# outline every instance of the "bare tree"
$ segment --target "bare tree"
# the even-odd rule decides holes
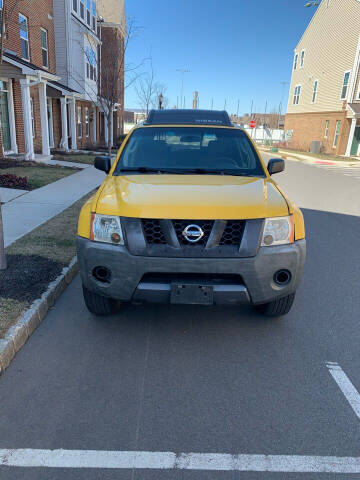
[[[145,74],[140,78],[138,80],[135,84],[135,91],[138,98],[139,104],[142,109],[146,112],[146,115],[148,115],[150,108],[156,100],[156,96],[157,92],[156,86],[154,78],[154,73],[151,60],[151,68],[149,73]]]
[[[99,106],[104,114],[108,132],[109,132],[107,145],[110,158],[111,158],[112,140],[113,133],[112,128],[112,121],[114,112],[118,108],[123,92],[138,79],[136,72],[142,63],[134,66],[125,63],[125,58],[129,43],[137,31],[134,21],[128,19],[126,29],[121,25],[112,23],[108,24],[104,21],[99,21],[99,35],[101,41],[105,36],[106,40],[99,46],[97,38],[89,34],[87,37],[87,46],[80,45],[86,60],[89,66],[90,74],[96,81],[91,84],[87,82],[87,86],[91,91],[93,97],[92,102],[95,106]],[[70,71],[71,78],[82,88],[82,78]]]
[[[160,83],[156,82],[155,85],[155,97],[152,103],[153,108],[158,108],[159,104],[159,96],[162,95],[162,109],[167,109],[169,104],[169,100],[167,96],[166,97],[167,88],[165,84]]]

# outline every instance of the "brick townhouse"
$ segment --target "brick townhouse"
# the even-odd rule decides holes
[[[360,16],[360,0],[322,0],[314,16],[295,50],[293,64],[289,100],[285,123],[285,129],[289,147],[306,151],[310,149],[312,141],[320,142],[321,152],[339,155],[360,155],[360,40],[359,32]]]
[[[3,15],[5,25],[3,62],[0,66],[0,120],[1,124],[0,133],[0,149],[3,154],[10,154],[25,153],[28,159],[34,159],[34,152],[50,156],[50,148],[60,141],[60,130],[55,113],[58,107],[55,91],[55,85],[59,79],[56,73],[54,32],[53,25],[53,9],[52,0],[34,0],[29,1],[6,0],[6,9]],[[0,0],[1,10],[4,3]]]
[[[0,66],[0,154],[25,154],[26,159],[34,159],[37,154],[50,155],[51,148],[76,149],[94,147],[99,144],[101,133],[101,115],[98,99],[98,86],[99,80],[98,59],[101,44],[98,34],[97,0],[6,0],[4,11],[4,20],[5,26],[3,62]],[[4,1],[0,0],[0,10]]]

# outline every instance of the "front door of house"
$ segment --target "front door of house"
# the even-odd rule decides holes
[[[8,99],[7,82],[0,82],[0,125],[2,137],[2,141],[3,147],[4,152],[11,151],[11,142],[10,123],[9,118]]]
[[[355,128],[354,136],[351,151],[351,156],[357,156],[359,151],[360,141],[360,126]]]

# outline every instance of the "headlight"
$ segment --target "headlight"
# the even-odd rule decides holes
[[[116,216],[112,216],[96,214],[92,214],[91,233],[91,239],[95,241],[102,242],[124,245],[124,239],[121,226],[120,218]]]
[[[294,225],[292,216],[287,216],[285,217],[281,217],[269,218],[265,219],[265,223],[261,246],[273,246],[278,245],[289,244],[294,242]]]

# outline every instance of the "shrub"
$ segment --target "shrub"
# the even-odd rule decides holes
[[[22,177],[12,174],[2,174],[4,175],[0,175],[0,187],[11,188],[18,189],[31,190],[31,186],[28,184],[27,177]]]

